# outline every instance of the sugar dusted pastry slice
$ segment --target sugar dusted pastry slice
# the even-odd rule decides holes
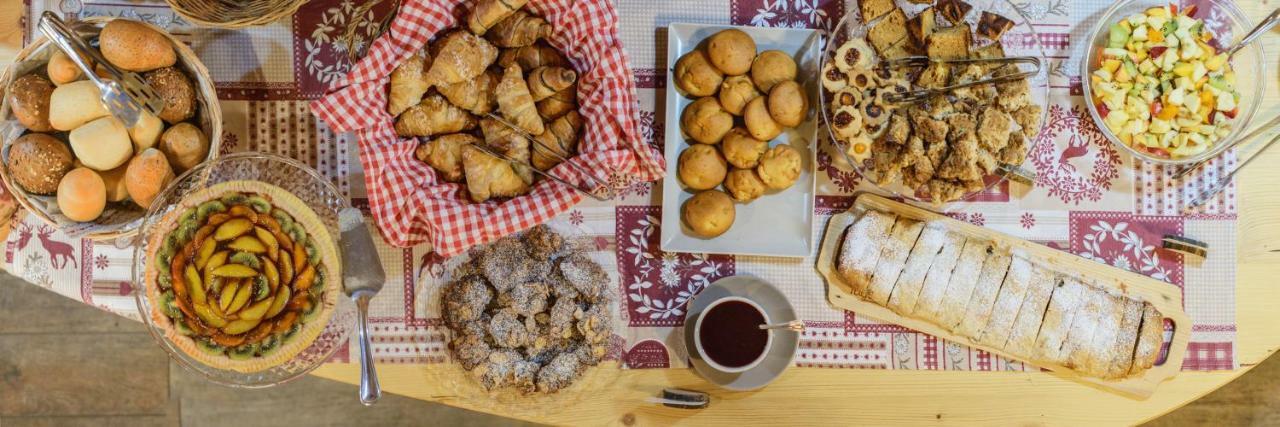
[[[935,322],[938,319],[942,302],[952,275],[955,270],[962,251],[965,247],[966,241],[965,237],[957,233],[947,232],[941,250],[935,257],[926,275],[920,294],[914,307],[905,314]]]
[[[887,307],[900,314],[909,314],[915,307],[929,269],[946,242],[948,233],[945,226],[940,223],[932,223],[926,225],[907,259],[904,269],[890,295]]]
[[[964,317],[965,311],[986,259],[991,255],[994,250],[989,241],[974,239],[968,239],[965,243],[956,265],[949,278],[949,282],[938,307],[932,309],[938,315],[932,316],[938,324],[949,330],[954,330]]]
[[[1105,297],[1102,302],[1099,311],[1099,320],[1094,332],[1092,339],[1087,346],[1078,346],[1068,359],[1068,363],[1072,363],[1076,368],[1077,372],[1090,376],[1103,377],[1108,370],[1112,358],[1110,353],[1113,345],[1116,340],[1123,316],[1123,298],[1104,290]]]
[[[1013,323],[1013,327],[1006,342],[1003,346],[1009,353],[1020,355],[1025,358],[1031,358],[1035,353],[1035,342],[1043,323],[1051,295],[1056,285],[1060,280],[1054,272],[1040,265],[1036,265],[1025,297]]]
[[[879,259],[882,247],[896,219],[896,215],[868,209],[848,230],[843,241],[837,263],[837,271],[841,276],[852,288],[852,293],[865,298],[873,271]]]
[[[1060,357],[1064,359],[1063,365],[1086,375],[1086,363],[1092,356],[1090,349],[1095,338],[1101,329],[1100,325],[1110,306],[1114,305],[1109,294],[1105,291],[1088,283],[1082,283],[1084,286],[1082,292],[1084,302],[1081,312],[1077,313],[1069,333],[1061,351]]]
[[[1007,340],[1031,282],[1034,271],[1034,264],[1024,253],[1018,253],[1013,256],[1007,273],[1001,286],[990,315],[978,338],[979,342],[995,348],[1002,348]]]
[[[986,258],[965,310],[963,317],[958,325],[954,325],[953,332],[977,341],[991,314],[998,294],[1011,263],[1011,256],[1006,250],[997,249]]]
[[[1074,278],[1069,276],[1062,276],[1056,284],[1050,298],[1035,345],[1034,359],[1051,363],[1062,364],[1066,358],[1061,356],[1061,349],[1071,329],[1072,323],[1076,315],[1084,304],[1083,285]]]
[[[1132,298],[1122,298],[1121,310],[1122,315],[1116,338],[1109,351],[1110,360],[1104,378],[1119,378],[1127,375],[1133,363],[1134,352],[1143,313],[1143,302]]]
[[[1150,304],[1144,303],[1143,307],[1142,320],[1134,352],[1132,365],[1129,372],[1134,375],[1154,366],[1160,354],[1164,336],[1164,324],[1162,315]]]
[[[902,272],[908,256],[924,227],[924,223],[910,218],[898,217],[883,248],[868,290],[867,300],[885,307],[898,278]]]

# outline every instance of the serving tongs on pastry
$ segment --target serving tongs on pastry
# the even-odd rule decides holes
[[[933,97],[964,88],[982,85],[1010,82],[1036,75],[1041,71],[1042,63],[1041,58],[1029,56],[946,60],[930,58],[923,56],[911,56],[883,61],[890,68],[923,68],[933,64],[963,65],[976,64],[1030,64],[1034,66],[1034,70],[1020,72],[937,88],[928,88],[898,93],[886,93],[884,99],[891,103],[912,103],[924,101]]]
[[[164,99],[145,81],[136,73],[119,69],[113,65],[93,49],[53,12],[47,11],[42,14],[39,24],[40,30],[71,59],[100,90],[102,103],[112,115],[120,120],[128,128],[133,127],[146,111],[157,116],[165,106]],[[93,61],[108,77],[100,77],[86,59]]]
[[[606,181],[601,180],[588,170],[570,161],[559,153],[560,149],[549,147],[519,127],[496,114],[488,113],[488,117],[509,128],[518,135],[527,140],[532,144],[536,145],[563,164],[567,165],[589,180],[592,184],[592,188],[584,188],[554,175],[547,171],[540,170],[482,144],[475,144],[474,147],[490,155],[510,163],[518,170],[529,170],[539,175],[570,187],[599,201],[609,201],[616,195]]]

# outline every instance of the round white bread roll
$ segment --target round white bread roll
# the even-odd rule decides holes
[[[107,171],[100,171],[98,174],[104,182],[106,193],[106,200],[109,202],[119,202],[129,199],[124,177],[128,167],[127,163]]]
[[[143,111],[139,118],[138,122],[129,130],[129,135],[133,145],[134,152],[140,152],[155,145],[159,140],[164,130],[164,126],[163,121],[156,116],[147,111]]]
[[[100,102],[101,94],[97,87],[92,81],[83,80],[69,83],[59,86],[51,93],[50,102],[49,121],[53,128],[62,131],[70,131],[90,121],[109,115],[108,109]]]
[[[133,154],[133,147],[127,130],[121,121],[113,116],[107,116],[95,120],[76,128],[70,132],[69,138],[72,149],[76,156],[86,167],[99,171],[105,171],[113,169],[127,162]]]

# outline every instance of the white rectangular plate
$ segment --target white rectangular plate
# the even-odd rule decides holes
[[[821,36],[817,30],[746,27],[674,23],[668,27],[665,151],[667,174],[663,177],[661,247],[665,251],[797,257],[809,256],[813,245],[812,230],[814,205],[818,118],[816,108],[818,101]],[[729,230],[716,238],[708,239],[696,236],[684,225],[680,217],[681,206],[693,194],[682,187],[677,176],[678,155],[690,144],[681,131],[679,118],[684,108],[694,100],[680,94],[674,82],[674,64],[683,55],[692,50],[707,37],[727,28],[737,28],[749,34],[757,44],[757,51],[780,50],[792,55],[799,67],[797,78],[808,94],[810,107],[805,121],[795,128],[789,129],[770,142],[770,146],[789,143],[799,152],[804,162],[801,175],[793,186],[781,191],[772,191],[747,204],[736,203],[736,220]]]

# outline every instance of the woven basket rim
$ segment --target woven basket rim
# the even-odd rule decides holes
[[[179,15],[197,25],[209,27],[229,29],[237,29],[266,24],[294,14],[304,4],[310,0],[274,0],[277,4],[271,13],[259,15],[240,17],[224,21],[215,20],[201,16],[190,10],[190,4],[202,4],[210,2],[203,0],[165,0],[172,10]]]
[[[211,75],[197,55],[185,44],[165,30],[145,22],[135,21],[161,33],[172,43],[178,56],[179,62],[193,74],[197,91],[210,122],[209,149],[205,161],[215,159],[220,151],[223,134],[222,113]],[[6,165],[0,164],[0,178],[15,200],[28,212],[56,230],[63,228],[43,210],[30,201],[28,193],[20,187],[16,186]],[[0,75],[0,82],[8,82],[20,63],[49,46],[49,40],[41,34],[19,52],[13,61]],[[98,241],[130,237],[138,233],[138,227],[124,227],[118,230],[88,233],[82,238]],[[112,17],[90,17],[80,20],[100,27],[117,18]],[[13,141],[0,141],[0,146],[7,145]],[[6,108],[0,108],[0,112],[7,110],[7,101]]]

